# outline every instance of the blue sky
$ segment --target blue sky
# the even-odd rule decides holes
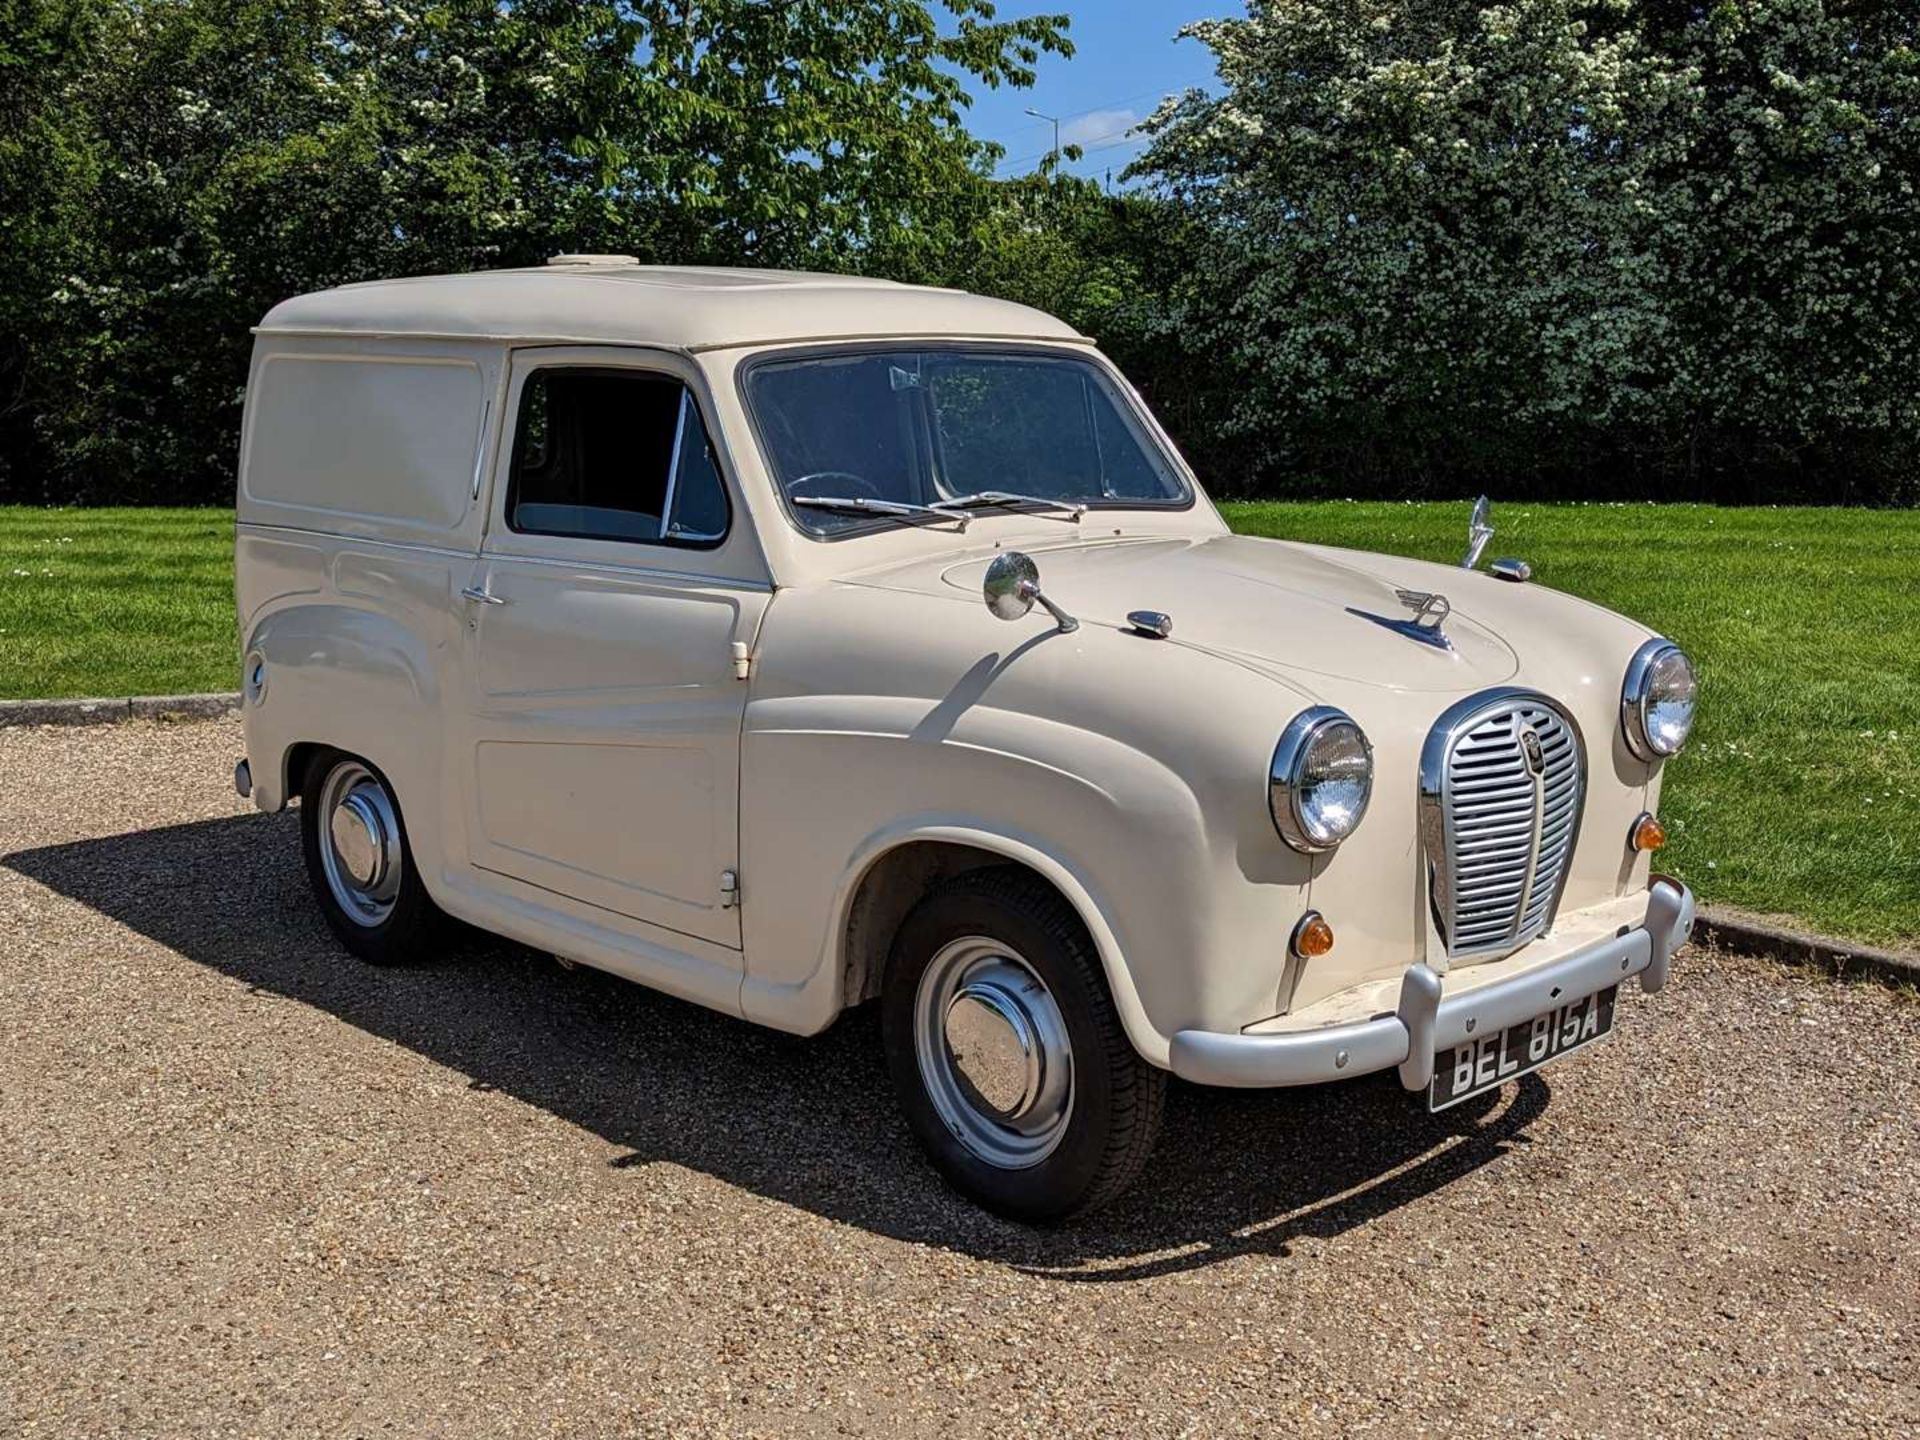
[[[1234,0],[1036,0],[1000,0],[999,18],[1038,13],[1069,13],[1076,54],[1070,59],[1043,55],[1034,87],[1023,90],[990,90],[976,84],[968,128],[1007,149],[999,170],[1004,176],[1031,172],[1052,145],[1052,125],[1023,114],[1029,107],[1061,118],[1062,144],[1080,143],[1088,154],[1067,170],[1097,179],[1111,170],[1116,180],[1143,142],[1125,133],[1169,92],[1212,84],[1211,52],[1194,40],[1175,40],[1182,25],[1198,19],[1244,14],[1244,6]]]

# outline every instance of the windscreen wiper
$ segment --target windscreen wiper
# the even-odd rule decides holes
[[[1077,524],[1089,507],[1083,504],[995,490],[989,490],[941,501],[927,508],[963,512],[987,508],[994,508],[1025,513],[1050,514]]]
[[[790,503],[797,507],[814,508],[842,513],[861,514],[911,525],[928,525],[938,523],[954,523],[964,532],[971,518],[966,512],[931,506],[858,497],[812,496],[789,496]]]

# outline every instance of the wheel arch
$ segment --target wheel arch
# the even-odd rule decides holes
[[[1013,864],[1031,873],[1056,892],[1080,919],[1093,943],[1117,1011],[1132,1045],[1151,1064],[1167,1066],[1171,1040],[1156,1031],[1146,1015],[1112,923],[1091,889],[1069,863],[1030,839],[957,824],[919,824],[891,828],[871,838],[855,857],[833,906],[828,971],[836,983],[835,1010],[846,1008],[876,996],[891,943],[907,913],[940,880],[974,869]]]
[[[244,746],[255,778],[254,804],[262,811],[277,812],[299,795],[307,767],[323,752],[338,750],[374,765],[397,795],[405,794],[420,824],[427,823],[438,800],[440,770],[432,738],[442,733],[444,691],[433,639],[423,625],[345,603],[284,603],[257,618],[245,637],[244,655],[264,665],[264,682],[242,696]]]
[[[282,754],[279,770],[281,786],[279,794],[289,801],[302,795],[310,768],[324,756],[337,752],[335,746],[324,742],[298,740],[287,745]]]

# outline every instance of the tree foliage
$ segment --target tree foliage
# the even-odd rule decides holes
[[[969,88],[1029,83],[1042,53],[1068,51],[1064,16],[1006,20],[981,0],[0,0],[0,498],[55,501],[214,499],[230,489],[251,324],[285,295],[376,276],[533,263],[558,250],[625,251],[653,261],[839,269],[964,286],[1040,305],[1094,335],[1128,370],[1218,493],[1613,495],[1913,502],[1920,446],[1920,7],[1898,0],[1250,0],[1241,16],[1190,27],[1216,57],[1220,83],[1162,106],[1131,191],[1112,196],[1051,168],[1017,182],[987,179],[994,151],[965,128]]]
[[[230,486],[250,326],[281,297],[358,279],[535,262],[558,250],[625,251],[650,260],[916,272],[951,249],[993,152],[964,128],[968,85],[1028,84],[1040,53],[1068,50],[1062,17],[1001,20],[985,0],[379,0],[3,0],[12,7],[0,45],[0,110],[9,122],[0,155],[8,239],[31,251],[33,266],[7,280],[0,494],[32,500],[209,499]]]
[[[1911,499],[1920,417],[1911,377],[1920,330],[1920,93],[1920,10],[1896,0],[1717,0],[1513,0],[1488,7],[1479,0],[1255,0],[1245,17],[1191,27],[1217,54],[1223,90],[1179,97],[1148,122],[1155,140],[1137,168],[1195,217],[1207,241],[1158,318],[1167,339],[1226,367],[1215,420],[1253,490],[1314,482],[1393,493],[1480,485],[1510,491]]]
[[[99,169],[99,153],[86,131],[65,122],[75,78],[89,66],[94,45],[89,9],[82,0],[0,0],[0,252],[6,259],[0,266],[0,494],[4,491],[12,461],[22,453],[40,395],[35,392],[36,345],[52,295],[81,260],[80,236],[88,217],[89,196]]]

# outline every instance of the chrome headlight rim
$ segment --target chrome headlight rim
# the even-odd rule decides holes
[[[1323,854],[1336,848],[1356,831],[1370,803],[1373,774],[1373,748],[1363,729],[1350,715],[1334,706],[1317,705],[1300,712],[1284,729],[1274,751],[1269,770],[1269,811],[1276,829],[1287,845],[1304,854]],[[1367,761],[1366,789],[1343,833],[1328,836],[1317,833],[1305,814],[1304,770],[1316,744],[1341,727],[1350,728],[1359,740]]]
[[[1677,656],[1685,665],[1697,688],[1697,677],[1691,659],[1679,645],[1663,637],[1654,637],[1643,644],[1630,660],[1623,683],[1621,709],[1622,729],[1630,752],[1643,761],[1656,763],[1679,753],[1690,738],[1692,715],[1690,711],[1687,731],[1676,744],[1666,747],[1657,739],[1648,723],[1647,710],[1657,666],[1669,656]]]

